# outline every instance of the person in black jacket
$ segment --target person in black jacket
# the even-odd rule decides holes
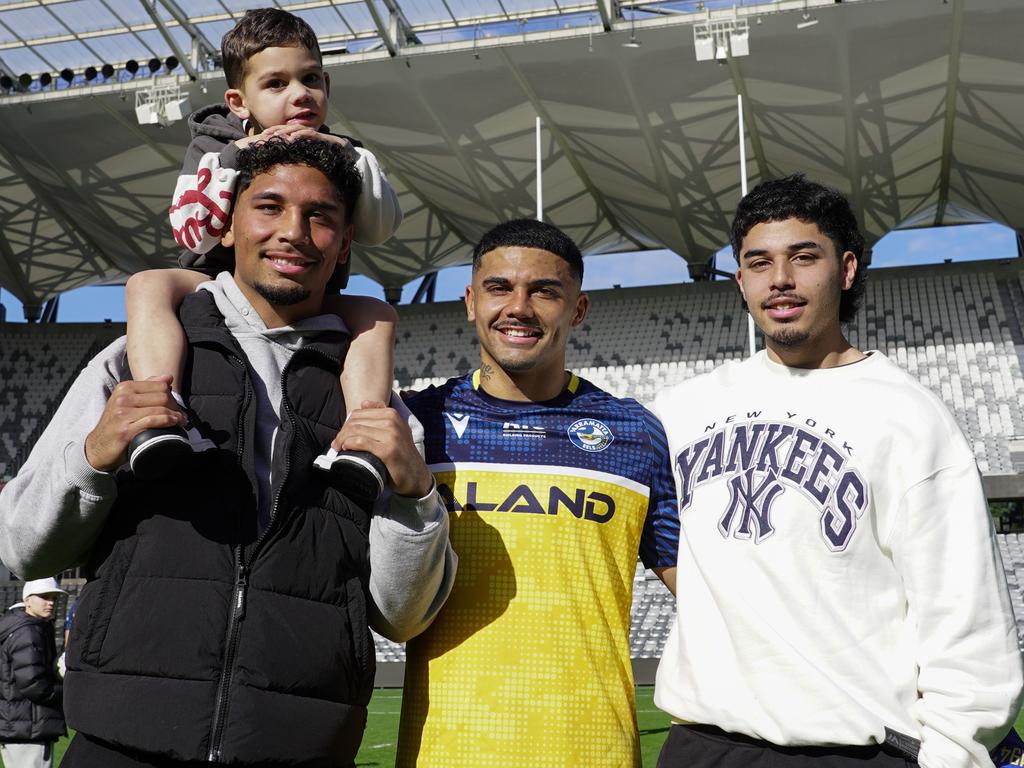
[[[213,447],[187,458],[179,474],[162,478],[140,478],[125,469],[128,442],[142,430],[180,423],[166,379],[130,380],[123,337],[96,356],[76,379],[19,474],[0,493],[0,561],[31,577],[80,564],[86,576],[68,646],[64,709],[74,737],[62,759],[62,768],[181,767],[215,764],[285,768],[352,768],[363,734],[375,677],[374,643],[369,627],[401,643],[428,627],[450,591],[457,559],[448,542],[448,515],[413,436],[414,421],[395,396],[393,407],[367,402],[341,425],[344,409],[338,381],[349,338],[338,317],[320,312],[326,284],[339,259],[347,258],[351,227],[347,222],[360,180],[349,158],[329,144],[303,138],[255,143],[238,154],[240,180],[226,242],[235,249],[235,267],[184,300],[180,314],[190,347],[184,383],[193,425]],[[335,486],[311,462],[336,437],[345,449],[370,451],[385,464],[390,478],[387,493],[374,505]]]
[[[62,685],[56,670],[56,649],[54,624],[55,602],[63,592],[53,577],[28,581],[23,588],[23,603],[14,606],[0,618],[0,753],[5,768],[50,768],[53,764],[53,743],[66,733],[62,704]]]

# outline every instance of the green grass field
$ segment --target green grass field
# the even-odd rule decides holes
[[[402,693],[401,689],[377,689],[374,694],[370,706],[369,720],[363,743],[357,758],[357,766],[371,768],[392,768],[394,764],[398,722]],[[636,696],[638,723],[644,768],[654,768],[670,724],[670,718],[653,704],[653,686],[638,686]],[[1017,717],[1016,726],[1018,733],[1024,733],[1024,709]]]
[[[394,761],[402,693],[401,689],[377,689],[370,703],[368,722],[362,745],[357,758],[357,766],[371,768],[392,768]],[[653,686],[637,686],[637,709],[644,768],[653,768],[669,727],[669,718],[653,705]],[[69,740],[64,739],[57,743],[55,754],[57,766]],[[1019,733],[1024,733],[1024,710],[1016,720],[1016,728]]]
[[[402,691],[398,689],[378,689],[374,694],[370,706],[370,714],[364,739],[356,762],[357,766],[371,768],[390,768],[394,765],[398,720],[401,704]],[[669,727],[669,717],[653,706],[653,686],[637,686],[637,707],[644,766],[653,768]]]

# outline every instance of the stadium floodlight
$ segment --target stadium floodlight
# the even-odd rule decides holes
[[[189,97],[183,93],[179,85],[173,83],[165,85],[156,85],[136,91],[135,107],[137,122],[141,125],[157,125],[166,126],[183,119],[192,111]]]
[[[115,71],[114,67],[111,64],[107,63],[103,64],[100,70],[102,76],[105,80],[109,80],[113,76]]]
[[[191,104],[188,95],[183,97],[169,101],[164,106],[164,114],[168,124],[179,121],[186,118],[191,112]]]
[[[39,76],[39,80],[40,86],[44,88],[51,85],[53,78],[50,72],[44,72]]]
[[[98,70],[93,66],[88,66],[84,71],[84,76],[86,81],[90,82],[96,79],[98,74]]]
[[[33,79],[32,75],[28,73],[23,73],[19,76],[18,81],[20,86],[25,89],[29,88],[31,86]]]
[[[165,59],[164,66],[169,73],[179,66],[179,61],[176,56],[172,55]]]
[[[746,30],[742,32],[734,31],[729,33],[729,46],[733,57],[740,57],[749,55],[749,34]]]
[[[5,75],[0,76],[0,89],[7,91],[9,91],[13,88],[14,84],[13,79],[9,75],[3,74]]]
[[[74,72],[69,68],[64,68],[59,72],[60,78],[69,84],[74,80]]]
[[[703,61],[712,60],[715,55],[715,45],[713,37],[698,36],[695,28],[694,41],[695,53],[697,61]]]
[[[712,20],[708,9],[706,20],[693,25],[693,35],[696,61],[716,60],[720,62],[733,58],[749,55],[749,25],[746,19],[740,19],[735,16],[731,19]]]
[[[138,71],[140,66],[137,60],[131,59],[125,63],[125,69],[130,75],[134,77]]]
[[[151,74],[155,73],[161,68],[162,64],[159,59],[154,57],[150,59],[147,65],[149,70]]]

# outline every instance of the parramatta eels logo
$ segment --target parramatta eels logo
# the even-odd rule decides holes
[[[572,444],[585,451],[592,452],[599,452],[604,450],[613,442],[614,437],[610,429],[603,423],[595,419],[585,418],[575,422],[568,428],[567,433]]]
[[[777,498],[789,488],[799,491],[819,510],[820,533],[831,552],[838,552],[846,549],[856,529],[857,521],[869,504],[868,487],[856,470],[847,466],[848,456],[829,441],[800,425],[773,421],[747,421],[710,431],[678,452],[674,459],[679,479],[680,511],[687,509],[693,501],[695,488],[722,477],[726,478],[729,500],[717,526],[723,538],[753,539],[756,545],[775,534],[772,509]]]

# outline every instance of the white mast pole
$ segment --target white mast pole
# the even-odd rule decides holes
[[[742,95],[737,93],[738,127],[738,133],[740,164],[741,196],[746,196],[748,189],[747,171],[746,164],[745,131]],[[751,315],[748,311],[747,316],[749,355],[754,356],[756,349],[755,324]]]

